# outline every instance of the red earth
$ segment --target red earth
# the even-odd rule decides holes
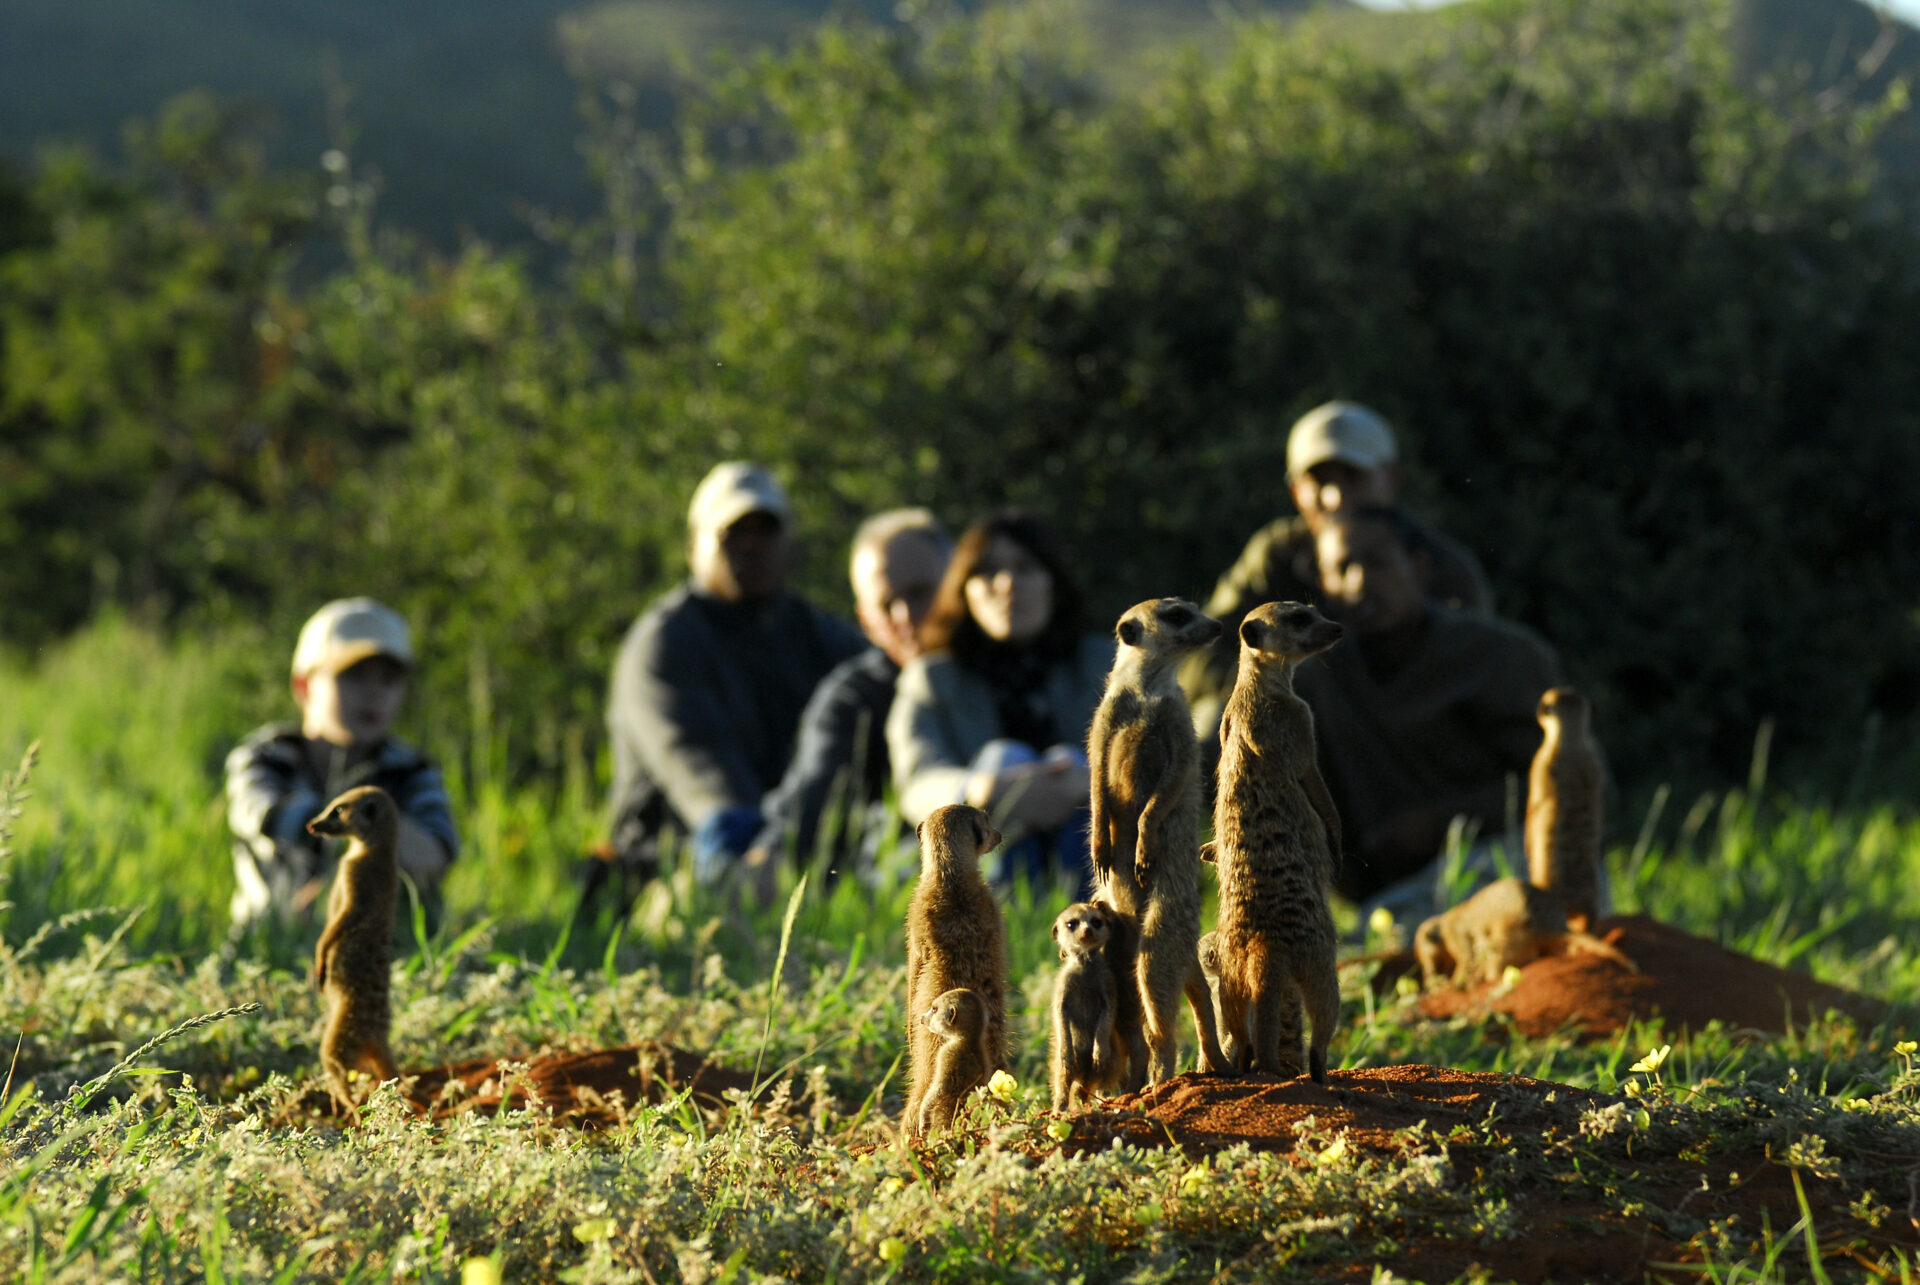
[[[1610,959],[1592,954],[1571,954],[1538,960],[1521,969],[1518,982],[1505,991],[1493,983],[1464,991],[1440,989],[1422,995],[1418,1011],[1431,1018],[1504,1014],[1521,1034],[1539,1037],[1572,1025],[1590,1038],[1613,1035],[1629,1022],[1660,1016],[1671,1026],[1699,1028],[1714,1020],[1754,1032],[1778,1033],[1835,1009],[1869,1024],[1881,1018],[1885,1006],[1879,1001],[1749,957],[1638,914],[1604,920],[1594,929],[1637,965],[1637,974]],[[1382,958],[1375,987],[1389,987],[1401,974],[1419,975],[1410,951]]]

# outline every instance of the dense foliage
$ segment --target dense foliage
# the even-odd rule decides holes
[[[612,199],[603,222],[558,230],[568,261],[553,281],[484,246],[442,261],[374,229],[347,156],[314,185],[261,168],[244,119],[201,98],[174,105],[115,171],[70,156],[44,164],[0,223],[0,520],[5,637],[38,644],[111,601],[203,619],[263,615],[281,637],[324,595],[371,590],[408,609],[430,637],[429,701],[470,701],[511,728],[516,752],[551,762],[592,732],[611,647],[636,609],[678,571],[684,496],[715,457],[766,457],[793,483],[815,551],[810,584],[839,602],[838,549],[866,509],[927,502],[957,524],[1005,499],[1033,504],[1071,532],[1102,612],[1154,593],[1202,595],[1251,529],[1281,510],[1284,424],[1336,394],[1373,402],[1403,430],[1414,505],[1482,553],[1502,609],[1541,628],[1598,699],[1602,734],[1628,777],[1740,764],[1762,719],[1777,716],[1783,745],[1852,744],[1870,708],[1901,715],[1920,697],[1915,628],[1920,460],[1920,232],[1872,176],[1870,138],[1899,96],[1876,108],[1753,96],[1729,71],[1724,9],[1657,0],[1485,0],[1390,51],[1349,49],[1311,24],[1246,23],[1223,64],[1184,63],[1132,101],[1102,102],[1004,13],[823,29],[802,48],[719,77],[675,140],[646,139],[599,112],[590,156]],[[337,270],[313,267],[322,228],[348,249]]]

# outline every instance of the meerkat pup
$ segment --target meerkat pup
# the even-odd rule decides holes
[[[1599,880],[1603,826],[1604,766],[1590,726],[1590,703],[1571,687],[1554,687],[1543,693],[1536,712],[1545,737],[1531,764],[1525,823],[1525,840],[1530,882],[1557,895],[1570,925],[1583,931],[1590,928],[1599,911]]]
[[[1290,1077],[1301,1072],[1301,1005],[1313,1024],[1306,1068],[1317,1082],[1326,1083],[1326,1051],[1339,1015],[1335,930],[1326,899],[1341,841],[1340,821],[1318,766],[1312,711],[1293,691],[1292,676],[1299,663],[1339,642],[1344,630],[1311,606],[1288,602],[1258,606],[1242,621],[1238,678],[1224,710],[1213,853],[1219,871],[1219,999],[1222,1029],[1235,1046],[1236,1065]]]
[[[1090,853],[1097,887],[1110,904],[1136,921],[1139,935],[1133,982],[1139,992],[1148,1064],[1144,1078],[1136,1065],[1129,1073],[1130,1087],[1161,1082],[1176,1074],[1178,1003],[1185,995],[1200,1038],[1202,1071],[1223,1070],[1211,999],[1196,954],[1200,920],[1199,827],[1203,808],[1200,755],[1187,700],[1176,679],[1181,661],[1219,637],[1222,625],[1185,600],[1165,598],[1139,603],[1122,615],[1115,630],[1119,648],[1088,738],[1091,791]]]
[[[1218,931],[1205,933],[1198,942],[1197,955],[1211,994],[1220,1035],[1220,1042],[1226,1065],[1233,1066],[1238,1062],[1238,1048],[1220,1015],[1219,1004],[1219,984],[1221,961]],[[1211,860],[1211,852],[1207,851],[1207,859]]]
[[[1106,952],[1112,933],[1112,919],[1104,907],[1093,903],[1074,903],[1061,912],[1051,930],[1063,962],[1054,987],[1049,1058],[1052,1107],[1057,1111],[1090,1104],[1094,1092],[1107,1089],[1115,1075],[1116,1047],[1114,1039],[1116,984]]]
[[[1427,983],[1444,975],[1456,989],[1498,982],[1508,967],[1521,967],[1545,956],[1581,952],[1604,956],[1637,973],[1637,967],[1614,946],[1572,926],[1563,904],[1555,894],[1514,877],[1488,884],[1463,903],[1423,922],[1414,935],[1415,953]]]
[[[370,786],[351,789],[337,798],[306,827],[315,835],[347,837],[350,845],[338,866],[329,896],[327,922],[315,950],[311,980],[325,996],[329,1010],[321,1041],[320,1056],[334,1102],[350,1114],[357,1110],[349,1086],[350,1071],[368,1071],[377,1082],[397,1078],[398,1071],[389,1046],[391,960],[399,813],[396,803],[381,789]]]
[[[993,1024],[981,995],[968,988],[954,988],[937,995],[921,1018],[930,1037],[938,1043],[932,1046],[930,1075],[918,1106],[913,1132],[919,1137],[948,1129],[973,1088],[986,1083],[993,1070]]]
[[[922,871],[908,910],[906,925],[909,1088],[904,1118],[911,1132],[922,1129],[922,1105],[935,1078],[935,1034],[923,1019],[937,998],[957,989],[973,991],[984,1008],[984,1050],[978,1083],[1007,1065],[1006,1017],[1007,969],[1004,929],[1000,910],[979,868],[980,857],[1000,844],[1001,836],[981,809],[962,804],[935,809],[917,828],[922,848]]]
[[[1101,1091],[1111,1094],[1134,1090],[1144,1084],[1148,1068],[1148,1051],[1144,1035],[1144,1020],[1140,991],[1136,981],[1139,940],[1138,925],[1132,917],[1116,909],[1108,899],[1096,896],[1090,904],[1104,911],[1111,924],[1104,953],[1109,971],[1115,982],[1114,1027],[1114,1055],[1109,1076]]]

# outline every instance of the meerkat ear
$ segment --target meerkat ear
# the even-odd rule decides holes
[[[983,853],[989,852],[1000,844],[1002,835],[980,814],[976,814],[975,819],[977,830],[978,852]]]
[[[923,844],[925,840],[925,819],[915,825],[915,830],[916,836]]]
[[[1138,646],[1144,636],[1144,627],[1135,619],[1128,618],[1120,621],[1117,630],[1117,637],[1120,643],[1129,646]]]
[[[1260,648],[1259,633],[1261,627],[1258,621],[1250,620],[1244,620],[1239,629],[1239,638],[1243,644],[1256,650]]]

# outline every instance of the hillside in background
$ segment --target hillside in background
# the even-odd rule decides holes
[[[341,119],[349,123],[356,160],[381,178],[381,218],[450,246],[470,233],[499,243],[530,237],[529,210],[582,214],[596,202],[579,149],[578,78],[622,77],[637,86],[642,123],[664,125],[687,72],[721,55],[779,43],[832,12],[892,21],[893,5],[874,0],[418,0],[399,6],[368,0],[301,6],[232,0],[8,0],[0,17],[0,153],[22,164],[49,140],[81,141],[111,156],[121,124],[189,87],[252,100],[272,115],[278,164],[310,164],[333,141]],[[1742,0],[1732,37],[1741,66],[1783,70],[1787,81],[1855,96],[1920,69],[1920,35],[1905,27],[1882,49],[1878,15],[1859,0]],[[1076,44],[1093,86],[1117,92],[1185,45],[1216,52],[1230,39],[1220,6],[1197,0],[1039,0],[1020,8],[1022,21],[1055,24]],[[1389,43],[1426,15],[1369,12],[1339,1],[1265,0],[1239,5],[1240,12],[1318,10],[1359,44]],[[1920,170],[1920,135],[1909,124],[1893,132],[1887,154],[1901,170]]]

